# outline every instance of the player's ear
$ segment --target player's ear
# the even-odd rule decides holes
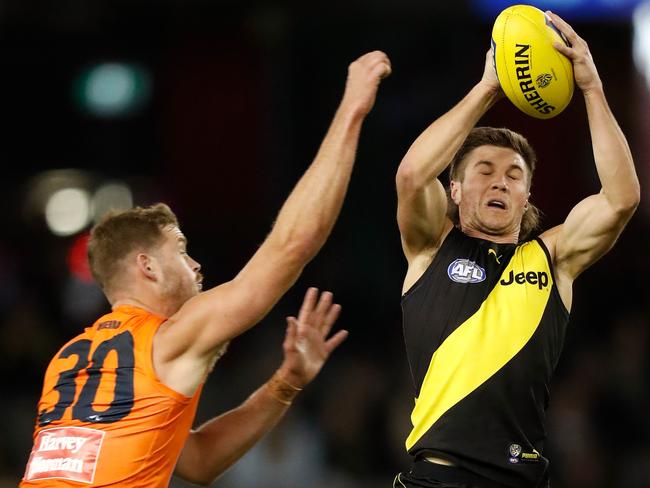
[[[457,205],[459,205],[461,200],[461,187],[460,182],[459,182],[455,180],[451,180],[450,183],[450,195],[453,202]]]
[[[136,257],[136,265],[141,274],[152,281],[156,281],[158,276],[157,269],[157,262],[155,258],[147,254],[143,253],[139,253]]]

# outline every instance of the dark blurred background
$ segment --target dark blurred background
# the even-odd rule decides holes
[[[58,348],[109,308],[85,266],[85,233],[103,210],[166,201],[178,213],[193,257],[202,263],[208,287],[232,278],[264,239],[282,202],[314,156],[342,93],[348,64],[366,51],[381,49],[393,60],[393,75],[382,84],[374,110],[365,123],[348,198],[329,242],[273,312],[256,328],[234,341],[205,386],[197,423],[237,405],[269,377],[280,363],[285,315],[294,314],[308,285],[333,290],[344,310],[338,324],[351,334],[278,428],[213,486],[242,488],[347,487],[389,487],[396,472],[409,468],[404,446],[414,394],[401,338],[400,288],[405,268],[396,223],[395,169],[411,142],[429,123],[454,105],[480,79],[494,17],[511,2],[354,0],[322,2],[252,2],[192,0],[60,0],[56,2],[7,0],[0,2],[0,103],[3,224],[0,228],[0,414],[0,486],[16,486],[28,457],[44,367]],[[576,0],[538,3],[563,15],[589,43],[613,110],[629,140],[642,183],[643,203],[615,248],[576,282],[571,324],[550,398],[548,456],[552,459],[553,487],[650,487],[650,417],[648,305],[648,193],[650,153],[650,5],[635,1]],[[525,134],[538,151],[540,161],[531,199],[545,212],[544,229],[561,222],[575,202],[599,190],[582,96],[578,91],[566,111],[551,121],[538,121],[519,112],[506,100],[497,105],[480,123],[508,127]]]

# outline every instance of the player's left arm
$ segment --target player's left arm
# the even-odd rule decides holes
[[[297,393],[314,379],[334,349],[340,345],[347,336],[347,331],[341,330],[328,339],[328,335],[340,312],[340,305],[334,304],[332,293],[325,292],[319,296],[316,288],[309,288],[297,318],[289,317],[286,335],[283,345],[284,359],[282,365],[269,381],[257,390],[240,406],[210,420],[191,432],[184,446],[176,466],[175,474],[188,481],[202,485],[208,485],[241,457],[280,421],[286,412]]]
[[[555,14],[547,12],[555,26],[563,32],[571,46],[555,43],[555,48],[572,60],[576,83],[583,93],[586,106],[596,167],[602,188],[599,193],[588,197],[575,206],[561,226],[546,233],[546,238],[554,241],[554,259],[557,273],[573,279],[611,249],[638,205],[640,197],[640,189],[631,153],[626,139],[608,105],[600,79],[587,43],[575,33],[572,27]]]

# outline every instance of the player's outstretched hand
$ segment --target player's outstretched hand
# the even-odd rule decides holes
[[[350,64],[348,70],[348,74],[342,106],[348,106],[353,110],[365,115],[369,113],[373,107],[375,102],[378,87],[382,79],[390,75],[392,70],[390,61],[386,54],[380,51],[373,51],[362,56]]]
[[[494,58],[493,49],[489,48],[486,54],[485,65],[481,83],[485,85],[488,89],[496,94],[498,99],[505,97],[505,95],[501,88],[496,72],[494,64]]]
[[[574,76],[576,83],[581,90],[586,93],[592,90],[598,90],[602,89],[602,83],[591,54],[587,42],[578,35],[570,25],[559,16],[551,11],[547,11],[546,13],[553,23],[564,35],[569,42],[570,46],[558,42],[554,42],[554,47],[572,61],[574,72]]]
[[[295,387],[302,388],[314,379],[331,353],[344,341],[348,334],[345,330],[339,331],[330,338],[326,339],[339,315],[341,308],[339,304],[333,303],[333,293],[324,291],[320,296],[317,288],[309,288],[303,301],[298,317],[287,317],[288,327],[283,345],[284,355],[284,361],[279,371],[284,380]]]

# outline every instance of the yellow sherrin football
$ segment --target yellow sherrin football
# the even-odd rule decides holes
[[[529,5],[515,5],[503,10],[496,19],[492,30],[492,44],[495,67],[500,84],[505,94],[515,106],[525,113],[536,118],[546,119],[554,117],[564,110],[572,98],[574,87],[573,67],[570,60],[553,47],[554,41],[567,44],[567,41],[541,10]]]

